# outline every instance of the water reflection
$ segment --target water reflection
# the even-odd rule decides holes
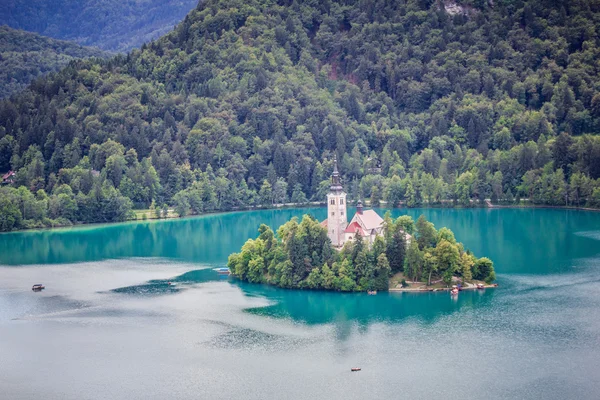
[[[409,318],[417,318],[424,323],[433,323],[441,316],[452,314],[465,308],[485,307],[492,301],[496,288],[483,291],[463,291],[457,298],[453,298],[446,292],[410,293],[380,293],[375,296],[371,296],[364,293],[346,293],[304,290],[288,290],[265,285],[244,283],[234,278],[227,278],[228,282],[237,287],[248,297],[261,297],[269,300],[271,305],[247,308],[246,312],[256,315],[281,319],[288,319],[309,325],[334,323],[339,328],[349,325],[348,329],[356,324],[361,328],[373,323],[386,323],[399,322]],[[114,289],[113,292],[128,295],[169,295],[199,284],[224,280],[214,269],[207,268],[188,272],[174,278],[154,280],[141,284]]]
[[[492,301],[494,290],[486,290],[485,292],[463,291],[455,301],[447,292],[425,293],[380,293],[375,296],[370,296],[364,293],[338,293],[318,291],[295,291],[273,288],[265,286],[240,283],[241,289],[248,295],[255,295],[260,294],[275,301],[273,305],[249,309],[247,311],[257,315],[281,318],[287,318],[307,324],[322,324],[333,323],[337,325],[342,325],[346,322],[355,323],[365,327],[373,323],[395,323],[411,318],[417,318],[420,322],[428,324],[434,322],[442,316],[452,314],[464,308],[485,306]]]
[[[256,236],[260,223],[267,223],[275,229],[293,217],[309,213],[321,218],[325,217],[326,209],[313,208],[311,209],[290,209],[227,213],[172,220],[137,222],[47,230],[17,232],[0,234],[0,264],[11,265],[73,263],[132,257],[159,257],[212,264],[223,264],[231,252],[237,251],[248,238]]]

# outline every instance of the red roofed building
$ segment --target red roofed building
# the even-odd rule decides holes
[[[345,230],[344,232],[346,241],[353,240],[356,236],[358,234],[362,237],[366,236],[364,231],[360,225],[356,222],[351,222]]]
[[[362,202],[358,201],[356,213],[348,224],[346,211],[347,207],[346,198],[346,194],[343,190],[337,165],[337,159],[334,159],[334,169],[329,194],[327,195],[328,213],[327,211],[328,218],[321,222],[321,226],[327,229],[328,235],[334,247],[340,248],[348,241],[354,240],[358,234],[367,240],[368,243],[373,243],[377,235],[382,235],[384,230],[384,220],[373,210],[367,210],[363,211]]]
[[[1,184],[10,184],[14,183],[14,179],[15,173],[14,171],[9,171],[2,176],[2,179]]]

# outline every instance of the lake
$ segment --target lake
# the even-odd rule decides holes
[[[237,251],[263,222],[276,228],[292,217],[308,213],[324,220],[326,208],[311,208],[239,212],[163,221],[152,221],[0,234],[0,398],[24,400],[42,396],[49,399],[285,399],[443,398],[598,399],[600,393],[600,213],[557,209],[425,209],[393,210],[393,215],[425,216],[439,228],[446,226],[476,255],[493,259],[500,288],[461,293],[456,300],[446,293],[381,293],[375,296],[308,291],[292,291],[220,278],[212,268],[225,266],[229,253]],[[47,289],[40,294],[30,291],[33,283],[44,283]],[[362,372],[350,372],[350,367],[362,367]]]

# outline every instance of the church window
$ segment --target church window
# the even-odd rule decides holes
[[[340,199],[340,205],[343,205],[344,204],[344,200],[342,199]]]
[[[335,199],[331,199],[330,203],[331,205],[335,205]]]
[[[341,211],[341,216],[344,216],[344,211]]]
[[[335,212],[331,212],[331,215],[334,216],[335,214]]]

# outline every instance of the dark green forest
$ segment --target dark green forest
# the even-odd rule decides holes
[[[19,29],[34,32],[58,39],[74,41],[82,45],[98,47],[107,51],[122,52],[130,50],[171,31],[199,1],[195,0],[42,0],[8,0],[0,2],[0,23]]]
[[[3,199],[12,196],[12,223],[1,224],[4,230],[21,227],[26,221],[65,218],[74,223],[125,218],[129,208],[168,204],[182,215],[247,206],[324,199],[335,153],[350,200],[371,199],[371,204],[475,206],[487,199],[511,205],[525,199],[534,204],[600,207],[600,137],[595,135],[600,126],[600,80],[597,68],[600,50],[600,1],[464,1],[458,5],[434,1],[265,1],[208,0],[199,5],[171,33],[132,52],[109,60],[75,61],[59,73],[34,81],[28,90],[0,103],[0,171],[16,170],[15,188],[3,188]],[[69,205],[67,211],[57,202],[58,192]],[[30,203],[40,208],[33,218],[27,210]],[[105,204],[120,206],[102,215]],[[21,200],[26,191],[31,199]]]
[[[0,26],[0,99],[24,90],[32,80],[49,72],[58,71],[67,65],[71,60],[92,57],[108,57],[110,54],[94,48],[86,48],[74,43],[47,38],[33,33],[12,29],[6,26]]]

